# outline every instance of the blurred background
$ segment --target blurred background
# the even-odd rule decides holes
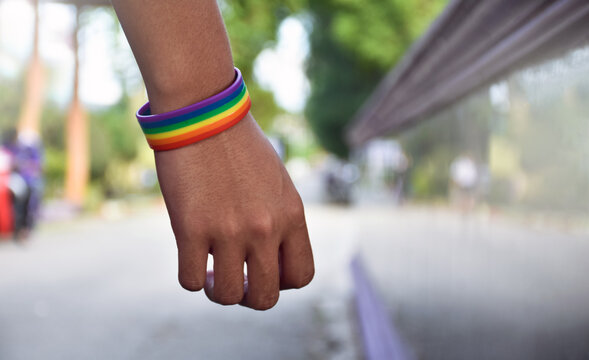
[[[231,40],[236,65],[244,72],[252,98],[254,115],[283,160],[303,198],[318,272],[312,284],[303,290],[282,293],[278,305],[267,313],[210,304],[203,294],[184,292],[177,283],[175,244],[157,182],[153,158],[133,114],[147,100],[143,81],[110,3],[100,0],[0,0],[0,359],[362,359],[589,359],[589,106],[589,9],[585,1],[486,1],[483,5],[463,0],[273,0],[219,1]],[[378,346],[399,351],[374,355]],[[351,259],[359,259],[360,268],[351,268]],[[366,305],[367,293],[376,302]]]

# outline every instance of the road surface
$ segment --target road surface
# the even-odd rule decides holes
[[[307,216],[317,264],[317,277],[307,289],[282,293],[278,306],[265,313],[237,307],[222,307],[208,302],[202,293],[189,293],[177,286],[175,248],[165,211],[161,205],[121,212],[118,216],[97,217],[47,224],[24,246],[0,243],[0,360],[60,359],[360,359],[351,301],[349,261],[359,251],[373,280],[388,305],[390,318],[418,359],[589,359],[589,238],[550,230],[534,230],[508,221],[481,216],[464,217],[444,209],[361,204],[353,208],[307,205]]]

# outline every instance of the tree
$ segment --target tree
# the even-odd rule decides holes
[[[252,101],[255,105],[252,111],[257,121],[263,129],[268,129],[273,119],[280,111],[271,93],[261,88],[255,81],[253,77],[253,65],[256,58],[263,49],[269,47],[276,39],[277,30],[282,20],[294,13],[303,9],[305,5],[305,0],[288,0],[284,1],[274,0],[240,0],[220,3],[233,49],[234,61],[242,72],[245,79],[251,79],[247,82]]]
[[[445,0],[317,0],[309,2],[308,8],[313,18],[313,27],[310,37],[311,49],[307,72],[311,82],[311,92],[305,112],[320,143],[329,151],[341,157],[347,157],[349,149],[344,139],[345,129],[358,110],[384,75],[401,57],[413,42],[426,28],[445,5]]]

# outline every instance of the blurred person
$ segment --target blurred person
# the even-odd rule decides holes
[[[470,211],[474,208],[476,201],[476,193],[479,176],[477,166],[475,162],[470,155],[459,155],[451,164],[450,169],[451,187],[450,192],[452,201],[457,204],[463,213],[466,213]]]
[[[374,139],[367,143],[363,153],[364,169],[370,185],[374,187],[380,192],[386,191],[393,195],[393,201],[398,205],[403,203],[404,199],[405,178],[409,165],[409,160],[403,150],[402,146],[398,141],[390,139]]]
[[[179,282],[188,291],[204,290],[210,300],[223,305],[239,304],[258,310],[269,309],[276,304],[281,289],[299,288],[309,284],[314,274],[313,258],[306,225],[302,201],[278,156],[247,109],[244,115],[200,139],[184,128],[166,131],[177,134],[171,148],[167,148],[166,135],[145,135],[153,146],[158,178],[178,247]],[[113,5],[138,64],[147,90],[149,101],[138,113],[138,118],[146,120],[142,127],[150,122],[179,124],[181,114],[195,114],[192,110],[209,103],[218,104],[240,77],[234,68],[230,45],[216,0],[180,0],[173,3],[157,0],[112,0]],[[206,264],[209,252],[214,258],[214,271],[207,273]],[[247,279],[242,273],[247,262]],[[209,126],[215,126],[222,120],[216,120]]]
[[[4,135],[2,143],[2,148],[8,159],[10,166],[10,177],[8,186],[12,196],[12,200],[14,228],[13,230],[15,239],[20,240],[26,238],[34,226],[37,218],[41,201],[43,184],[42,167],[42,148],[38,135],[31,133],[26,133],[18,134],[16,129],[9,129]]]
[[[326,162],[326,168],[324,176],[325,195],[328,202],[336,204],[347,205],[352,204],[352,192],[354,184],[359,180],[359,170],[357,166],[350,162],[342,160],[334,156],[330,156]]]
[[[404,191],[405,187],[405,182],[410,162],[406,154],[401,150],[395,163],[394,172],[394,179],[393,192],[395,196],[395,201],[397,205],[403,204],[405,200],[405,195]]]
[[[0,237],[7,237],[13,235],[14,220],[13,222],[12,193],[10,189],[10,178],[12,171],[12,161],[10,153],[2,147],[0,145]]]

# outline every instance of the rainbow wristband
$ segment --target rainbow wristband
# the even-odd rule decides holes
[[[246,116],[250,109],[251,103],[248,92],[239,69],[235,68],[235,80],[229,87],[220,93],[195,104],[176,110],[159,114],[151,114],[149,101],[137,111],[136,116],[143,131],[150,147],[156,151],[169,150],[188,145],[215,135],[233,126]]]

